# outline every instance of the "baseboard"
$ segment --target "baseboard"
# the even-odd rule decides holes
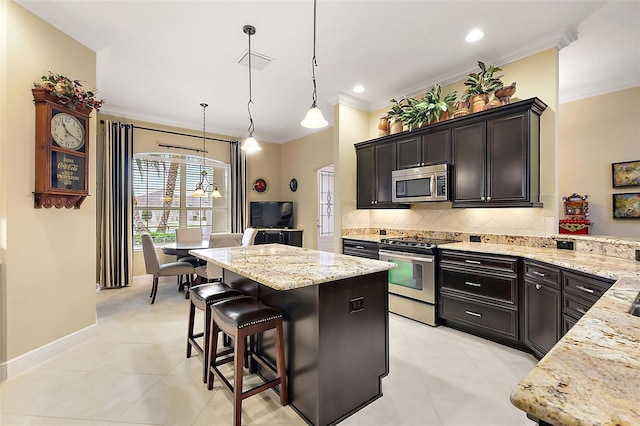
[[[92,325],[63,337],[33,350],[8,361],[0,363],[0,382],[14,377],[72,348],[97,336],[97,324]]]

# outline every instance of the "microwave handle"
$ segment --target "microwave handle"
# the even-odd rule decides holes
[[[432,175],[430,179],[430,193],[432,197],[436,195],[435,193],[436,189],[436,179],[437,179],[435,175]]]

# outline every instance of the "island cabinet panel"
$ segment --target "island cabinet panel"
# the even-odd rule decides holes
[[[396,165],[396,145],[388,140],[384,140],[379,142],[356,146],[357,170],[356,178],[357,198],[357,209],[386,208],[408,208],[408,205],[392,203],[392,188],[391,173]]]
[[[264,244],[276,243],[300,247],[302,247],[303,243],[303,230],[275,229],[271,229],[267,230],[259,230],[256,235],[254,245]]]
[[[482,113],[466,124],[452,128],[453,198],[452,207],[540,207],[539,198],[539,161],[540,115],[547,106],[538,99],[534,98],[504,107]]]
[[[451,152],[451,129],[443,129],[445,130],[428,131],[418,134],[402,137],[396,140],[397,160],[397,165],[396,169],[403,169],[441,163],[446,163],[450,162]]]
[[[595,303],[610,287],[615,281],[571,271],[565,270],[562,274],[562,307],[563,317],[562,336],[566,333]]]
[[[336,424],[372,401],[382,396],[382,378],[389,373],[388,271],[379,272],[336,281],[287,290],[276,290],[224,269],[224,281],[232,287],[237,288],[271,306],[281,310],[284,315],[285,355],[290,405],[310,424],[320,426]],[[255,349],[275,366],[275,339],[273,333],[265,333],[257,339]],[[267,372],[258,368],[258,373],[268,377]]]
[[[439,292],[440,299],[439,310],[440,318],[444,324],[456,328],[511,346],[520,346],[519,338],[520,334],[519,283],[520,259],[512,256],[488,255],[458,251],[441,250]]]

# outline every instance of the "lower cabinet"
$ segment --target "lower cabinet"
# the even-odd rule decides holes
[[[593,305],[609,288],[614,281],[572,271],[563,271],[562,278],[562,307],[563,317],[562,334],[564,335]]]
[[[439,315],[442,323],[507,345],[517,346],[519,342],[519,311],[518,307],[519,259],[511,256],[489,255],[474,253],[442,250],[440,265],[440,286]]]
[[[561,298],[560,279],[561,273],[559,269],[533,261],[525,260],[524,265],[524,343],[539,357],[544,356],[555,344],[561,338]]]
[[[259,230],[256,235],[254,245],[262,244],[277,243],[294,246],[302,247],[302,230],[274,229],[272,230]]]

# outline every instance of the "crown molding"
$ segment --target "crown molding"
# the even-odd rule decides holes
[[[616,82],[607,86],[599,85],[591,87],[587,90],[584,90],[566,93],[559,98],[559,104],[562,104],[583,99],[606,94],[618,91],[640,86],[640,77],[633,77],[626,80]]]
[[[335,96],[330,97],[328,100],[329,103],[334,106],[338,104],[348,106],[367,112],[371,112],[371,104],[368,102],[347,94],[342,92],[338,92]]]

